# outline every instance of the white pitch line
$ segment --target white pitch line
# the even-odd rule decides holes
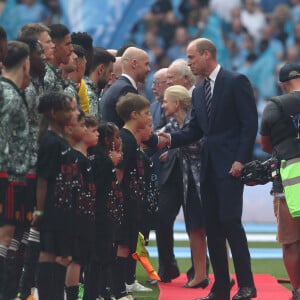
[[[255,234],[249,233],[245,235],[247,235],[247,238],[248,242],[276,242],[276,234]],[[188,241],[188,237],[187,233],[174,233],[174,240],[177,241]],[[155,241],[155,234],[154,232],[150,232],[149,240]]]

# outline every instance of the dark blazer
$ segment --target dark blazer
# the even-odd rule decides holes
[[[133,86],[129,80],[129,79],[123,76],[120,76],[116,82],[111,85],[108,89],[103,95],[101,99],[101,105],[102,119],[103,121],[107,121],[115,123],[120,129],[124,124],[123,120],[119,117],[116,111],[116,104],[121,96],[125,95],[130,92],[132,93],[136,93],[137,95],[138,91]]]
[[[208,170],[213,173],[217,180],[228,180],[229,184],[224,191],[219,191],[222,196],[225,200],[231,202],[226,206],[229,208],[220,207],[220,210],[225,209],[231,215],[241,214],[242,208],[242,196],[243,186],[237,183],[237,179],[233,177],[228,173],[234,161],[245,163],[252,159],[253,146],[255,141],[258,125],[258,120],[256,104],[251,85],[246,76],[233,72],[221,68],[217,76],[213,92],[210,121],[207,116],[204,92],[204,80],[194,89],[192,96],[192,101],[193,107],[191,115],[191,120],[188,127],[179,132],[172,134],[171,146],[176,147],[190,143],[197,140],[202,137],[204,138],[202,157],[201,180],[205,180],[205,176]],[[232,202],[227,199],[232,197]],[[238,204],[235,209],[231,208]]]
[[[124,124],[123,120],[118,116],[116,109],[116,105],[120,97],[125,95],[130,92],[133,93],[138,94],[137,90],[131,83],[128,78],[124,76],[120,76],[116,82],[112,84],[109,88],[104,94],[101,99],[101,104],[102,119],[103,121],[112,122],[116,124],[120,128],[122,128]],[[155,148],[158,142],[158,137],[153,133],[150,138],[146,144],[150,147]]]

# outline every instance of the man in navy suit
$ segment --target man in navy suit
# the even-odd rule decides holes
[[[245,232],[241,221],[243,201],[243,185],[239,179],[243,165],[252,159],[252,153],[258,125],[256,104],[250,82],[244,75],[225,70],[217,63],[215,46],[209,39],[199,38],[191,42],[187,48],[188,64],[194,74],[205,77],[193,91],[192,100],[193,105],[191,121],[188,128],[168,136],[162,132],[162,137],[169,138],[167,143],[172,147],[178,147],[195,141],[202,137],[204,141],[202,157],[201,182],[201,191],[206,212],[206,227],[208,247],[215,278],[213,286],[208,296],[196,300],[230,300],[230,282],[226,249],[226,240],[228,240],[231,250],[239,288],[238,293],[233,296],[232,300],[244,300],[256,297],[256,290],[253,279],[250,256]],[[209,113],[206,104],[206,95],[205,80],[208,80],[211,98]]]
[[[116,111],[116,104],[120,97],[130,92],[138,94],[137,83],[145,83],[146,78],[150,70],[149,59],[148,55],[144,50],[134,47],[130,47],[125,50],[122,56],[121,60],[122,70],[122,74],[109,88],[102,97],[101,102],[102,117],[103,121],[107,121],[114,122],[120,129],[124,123],[118,115]]]
[[[108,89],[103,95],[100,102],[100,105],[102,113],[102,120],[115,123],[119,128],[123,127],[124,123],[117,113],[116,109],[116,105],[120,97],[126,95],[128,92],[138,94],[138,89],[137,85],[140,83],[145,83],[147,75],[150,71],[149,58],[147,53],[142,49],[135,47],[128,47],[124,52],[121,58],[122,74]],[[152,289],[145,287],[138,282],[135,277],[136,265],[136,261],[130,256],[127,261],[126,278],[126,288],[127,292],[152,291]],[[157,145],[157,138],[154,134],[148,145]]]

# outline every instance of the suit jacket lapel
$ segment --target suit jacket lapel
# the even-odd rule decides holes
[[[208,121],[206,107],[205,96],[204,85],[204,81],[202,80],[199,84],[194,90],[195,95],[194,98],[194,105],[195,109],[201,120],[201,123],[203,127],[204,132],[207,132],[208,126]]]

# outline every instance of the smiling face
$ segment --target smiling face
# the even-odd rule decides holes
[[[163,110],[164,108],[165,115],[166,117],[170,117],[174,116],[174,115],[177,111],[178,105],[178,101],[166,93],[165,94],[162,106]]]

